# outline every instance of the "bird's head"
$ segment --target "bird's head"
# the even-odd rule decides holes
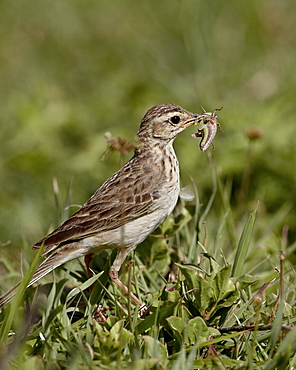
[[[172,140],[181,132],[186,128],[194,124],[200,115],[189,112],[177,105],[169,104],[164,104],[155,106],[148,110],[142,119],[140,128],[137,135],[142,143],[143,142],[153,139],[160,141],[168,142]]]

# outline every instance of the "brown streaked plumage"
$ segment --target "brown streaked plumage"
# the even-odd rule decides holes
[[[37,268],[28,286],[34,283],[57,267],[64,263],[79,257],[85,256],[90,253],[100,253],[103,249],[118,248],[117,256],[109,272],[110,278],[128,294],[128,290],[118,278],[118,272],[128,253],[134,249],[169,216],[176,204],[180,189],[178,161],[172,145],[176,136],[187,127],[193,124],[200,115],[191,113],[176,105],[170,104],[154,106],[143,117],[140,128],[137,134],[140,144],[136,150],[132,159],[106,181],[82,207],[59,227],[34,245],[32,249],[37,249],[41,246],[45,247],[44,255],[51,253]],[[19,283],[0,298],[0,307],[12,299],[15,294]],[[136,303],[141,304],[137,297],[130,293],[132,298]]]

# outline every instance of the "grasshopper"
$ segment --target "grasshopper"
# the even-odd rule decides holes
[[[214,149],[214,145],[212,142],[216,134],[217,130],[217,126],[219,127],[220,131],[224,132],[223,131],[220,124],[219,125],[217,114],[216,116],[216,111],[220,111],[223,107],[219,108],[221,109],[215,109],[212,113],[208,112],[204,112],[204,114],[200,115],[196,121],[199,126],[197,133],[193,134],[192,133],[192,137],[201,137],[200,147],[201,151],[203,151],[207,150],[211,143]],[[202,127],[200,126],[203,125]]]

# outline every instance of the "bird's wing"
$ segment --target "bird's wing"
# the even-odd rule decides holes
[[[37,249],[42,246],[46,247],[45,253],[47,253],[56,247],[59,243],[82,239],[100,232],[117,228],[129,222],[155,210],[155,201],[158,197],[158,188],[153,188],[153,184],[158,182],[151,170],[151,177],[148,170],[143,178],[143,170],[133,159],[107,180],[81,208],[60,226],[33,246],[33,249]]]

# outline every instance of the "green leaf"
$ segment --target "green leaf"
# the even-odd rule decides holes
[[[162,234],[166,236],[166,237],[170,237],[172,236],[182,229],[192,218],[192,216],[188,210],[184,207],[182,207],[181,212],[179,215],[174,218],[173,216],[169,217],[160,227]]]
[[[120,333],[124,326],[124,320],[120,320],[115,323],[115,325],[111,328],[110,333],[110,338],[113,340],[118,340]]]
[[[165,239],[163,238],[155,238],[154,242],[150,246],[150,264],[151,264],[155,261],[165,259],[167,259],[168,255],[168,247]]]
[[[173,332],[173,335],[180,345],[182,345],[183,341],[183,337],[182,333],[186,326],[186,323],[182,318],[174,316],[172,316],[166,319],[169,325]]]
[[[175,302],[179,300],[180,299],[180,295],[179,291],[175,289],[170,291],[166,289],[164,289],[161,295],[161,300],[164,301],[173,301]],[[155,304],[159,305],[159,302],[155,302]]]
[[[215,295],[210,281],[209,281],[197,274],[197,272],[188,267],[183,267],[185,266],[178,265],[185,277],[185,281],[187,289],[187,291],[192,291],[197,303],[197,307],[201,314],[204,315],[209,307],[213,306],[215,299]]]
[[[168,354],[166,348],[161,342],[150,336],[143,336],[143,339],[145,344],[145,348],[149,357],[155,358],[159,358],[160,359],[163,366],[167,365],[168,360],[168,358],[167,360]]]
[[[236,289],[233,283],[230,279],[231,270],[231,266],[229,265],[220,270],[214,277],[212,285],[216,295],[218,301],[222,300],[230,294],[234,292]]]
[[[201,317],[196,317],[189,321],[185,331],[185,334],[184,339],[186,344],[191,345],[203,340],[208,340],[209,338],[208,328],[204,321]]]
[[[190,267],[177,264],[185,277],[185,283],[189,297],[193,295],[195,298],[192,303],[194,305],[205,320],[209,320],[220,308],[231,306],[239,297],[239,293],[234,284],[230,278],[231,270],[231,266],[229,265],[221,269],[217,273],[213,273],[209,276],[202,277],[195,270]]]
[[[177,331],[181,334],[186,326],[186,323],[182,318],[174,316],[172,316],[166,319],[169,323],[172,329]]]
[[[261,280],[261,278],[250,275],[244,274],[246,275],[243,275],[237,279],[236,278],[236,283],[238,290],[243,290],[254,283],[260,280]]]
[[[180,263],[175,263],[175,264],[182,272],[185,277],[188,290],[195,289],[199,287],[199,277],[197,274],[197,270],[188,266],[179,264]]]
[[[171,316],[175,316],[177,313],[177,309],[179,305],[178,301],[173,302],[171,301],[165,301],[158,305],[156,312],[154,312],[147,317],[145,317],[145,319],[140,321],[136,327],[137,333],[141,334],[150,329],[156,325],[163,325],[167,326],[168,325],[166,319],[167,317]]]

